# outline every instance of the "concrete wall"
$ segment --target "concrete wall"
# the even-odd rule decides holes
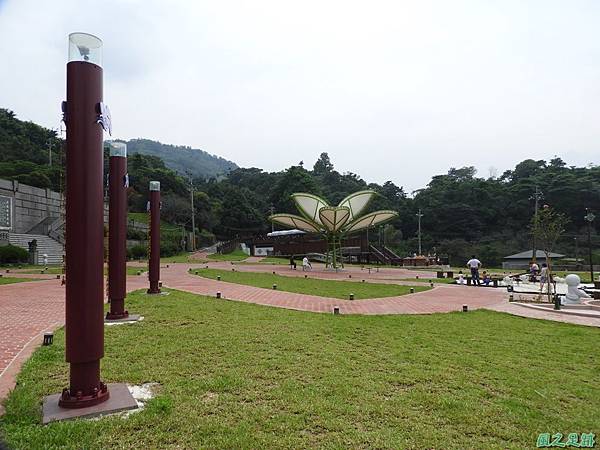
[[[42,189],[23,184],[16,181],[6,180],[0,179],[0,197],[9,198],[11,205],[11,225],[9,231],[16,233],[25,233],[47,218],[56,218],[60,217],[61,194],[47,189]]]
[[[0,179],[0,200],[3,205],[7,198],[10,199],[11,209],[11,226],[8,230],[0,225],[0,231],[7,231],[15,233],[21,233],[46,234],[46,232],[38,229],[32,230],[37,225],[44,221],[52,221],[61,216],[61,194],[48,189],[39,188],[20,183],[17,181]],[[105,200],[104,207],[104,223],[108,225],[108,204]]]

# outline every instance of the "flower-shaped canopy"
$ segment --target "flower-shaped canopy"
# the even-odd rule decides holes
[[[302,216],[290,214],[275,214],[269,217],[271,221],[290,228],[296,228],[309,232],[320,232],[326,234],[345,234],[359,231],[390,221],[398,215],[395,211],[387,210],[375,211],[364,216],[360,216],[377,193],[372,190],[364,190],[352,194],[343,199],[338,206],[329,206],[326,200],[316,195],[304,193],[294,193],[291,197]]]

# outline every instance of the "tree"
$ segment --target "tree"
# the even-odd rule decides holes
[[[565,230],[566,225],[569,221],[565,215],[557,212],[546,204],[532,219],[531,230],[535,236],[545,254],[548,268],[547,297],[550,303],[552,290],[551,291],[552,269],[551,254],[554,250],[557,242]]]
[[[323,152],[315,163],[313,167],[313,173],[318,176],[322,176],[328,173],[332,172],[334,167],[330,160],[329,156],[327,152]]]

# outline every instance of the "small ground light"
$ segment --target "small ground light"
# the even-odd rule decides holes
[[[277,290],[277,284],[273,284],[272,288],[274,289],[272,290]]]
[[[463,305],[462,307],[462,311],[464,312],[468,312],[468,305]]]
[[[138,276],[142,274],[141,270],[140,272],[139,270],[137,273]]]
[[[235,268],[232,268],[232,272],[235,272]]]
[[[411,286],[410,291],[411,294],[415,292],[414,288],[412,287]]]
[[[305,274],[304,277],[305,279],[309,277]]]
[[[166,268],[169,268],[169,264],[168,265],[167,263]]]
[[[60,275],[56,275],[56,279],[60,279]]]
[[[6,269],[6,273],[10,273],[10,270],[8,269]]]
[[[274,276],[276,272],[274,271],[272,271],[272,273]]]
[[[434,287],[434,283],[430,281],[430,287]]]
[[[159,287],[162,287],[162,283],[163,282],[159,281]]]
[[[348,278],[352,278],[352,275],[350,274],[349,273]]]
[[[333,310],[333,314],[335,315],[339,315],[340,311],[339,307],[338,306],[334,306]]]
[[[513,302],[514,300],[514,295],[511,293],[509,296],[509,302]]]
[[[363,283],[366,281],[363,279],[360,281]]]
[[[221,292],[218,291],[216,294],[216,298],[219,299],[221,298]]]
[[[43,345],[46,346],[52,345],[53,341],[53,333],[51,332],[45,332],[44,334],[43,341]]]
[[[3,277],[3,274],[0,274],[0,278]]]
[[[219,281],[221,280],[221,276],[219,274],[217,277],[218,282]]]
[[[418,279],[419,279],[419,275],[416,275],[415,278]]]
[[[355,294],[351,293],[349,295],[349,300],[354,300],[354,295]]]

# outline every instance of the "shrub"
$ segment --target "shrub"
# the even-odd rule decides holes
[[[29,255],[28,251],[20,247],[14,246],[10,244],[4,246],[0,246],[0,264],[15,263],[27,263]]]
[[[129,248],[128,249],[128,256],[133,259],[137,259],[146,258],[148,253],[148,249],[146,245],[140,245],[135,245]]]

